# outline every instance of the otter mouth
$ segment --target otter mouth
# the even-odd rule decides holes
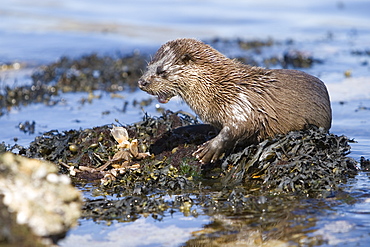
[[[168,103],[168,101],[172,98],[167,96],[168,95],[159,94],[158,93],[157,98],[159,102],[164,104],[167,103]]]

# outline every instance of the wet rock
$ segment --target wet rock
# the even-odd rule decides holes
[[[1,142],[3,143],[0,143],[0,155],[5,152],[9,150],[10,149],[10,145],[6,145],[5,142]]]
[[[365,158],[366,157],[361,156],[360,161],[360,165],[362,170],[366,171],[370,171],[370,160]]]
[[[116,220],[120,222],[129,222],[134,221],[140,217],[140,214],[150,215],[154,218],[158,220],[162,219],[164,216],[164,212],[169,206],[164,202],[163,198],[150,198],[135,196],[128,196],[123,199],[117,200],[109,200],[101,199],[91,200],[87,200],[83,208],[83,217],[88,219],[99,220],[105,220],[109,221]]]
[[[137,53],[132,53],[134,54],[118,58],[106,56],[101,57],[95,54],[88,55],[77,59],[71,59],[63,56],[58,62],[42,67],[36,72],[32,76],[34,83],[52,83],[64,92],[74,91],[80,91],[89,92],[98,89],[104,90],[110,92],[121,91],[125,88],[136,88],[137,80],[141,75],[141,70],[145,65],[145,57]]]
[[[19,130],[25,133],[34,134],[35,132],[35,128],[36,122],[34,121],[26,121],[23,123],[19,123],[18,126]]]
[[[251,187],[257,186],[268,190],[275,189],[278,191],[293,192],[306,195],[318,194],[338,190],[341,183],[345,182],[347,178],[352,177],[357,173],[357,162],[353,159],[346,156],[350,153],[349,139],[345,136],[338,136],[333,134],[329,134],[323,129],[312,126],[309,129],[300,131],[293,131],[285,135],[280,135],[273,139],[266,140],[257,145],[252,145],[237,153],[231,155],[224,160],[223,167],[226,171],[226,175],[222,183],[229,186],[238,184],[242,182]]]
[[[55,165],[47,162],[34,159],[29,159],[9,153],[5,153],[0,156],[0,194],[3,198],[2,203],[6,206],[9,213],[14,213],[17,225],[26,226],[37,236],[49,239],[55,242],[65,234],[72,226],[76,225],[77,221],[81,213],[82,198],[78,190],[74,188],[71,184],[70,178],[64,175],[57,175],[58,169]],[[11,226],[16,223],[12,222]]]
[[[351,51],[352,56],[353,55],[362,56],[370,56],[370,50],[366,49],[364,50],[355,50]]]
[[[61,170],[84,180],[93,180],[105,178],[104,184],[110,189],[124,190],[128,193],[147,194],[159,189],[172,190],[187,188],[193,184],[192,179],[208,180],[207,184],[219,185],[231,188],[242,185],[255,190],[296,193],[306,195],[316,194],[325,197],[332,191],[336,191],[347,178],[357,173],[357,163],[351,158],[347,157],[350,151],[349,138],[327,133],[322,129],[311,126],[308,130],[290,132],[286,135],[279,135],[272,139],[266,140],[257,145],[242,147],[225,156],[224,160],[215,164],[201,165],[192,155],[197,146],[217,135],[217,130],[208,125],[197,125],[195,120],[189,115],[178,113],[167,112],[158,118],[144,117],[143,121],[127,126],[127,143],[135,143],[135,153],[143,153],[148,152],[145,159],[132,154],[132,150],[127,150],[128,158],[113,158],[120,154],[126,154],[124,149],[118,147],[116,141],[111,134],[112,126],[103,126],[78,131],[72,130],[61,133],[54,131],[49,132],[35,139],[27,149],[21,149],[20,153],[30,157],[47,159],[60,165]]]
[[[283,68],[293,67],[294,68],[310,68],[314,62],[314,60],[312,56],[306,52],[299,51],[295,50],[291,50],[289,51],[284,53],[283,58],[282,64]]]
[[[241,52],[240,53],[245,55],[240,55],[235,58],[243,63],[248,64],[254,66],[277,67],[286,68],[308,68],[312,67],[316,63],[323,63],[323,61],[314,57],[309,52],[296,49],[290,49],[279,54],[271,54],[265,57],[260,61],[261,54],[270,47],[275,46],[280,46],[284,44],[288,45],[292,45],[294,43],[291,39],[284,42],[278,41],[272,39],[260,40],[247,40],[239,39],[235,40],[231,39],[215,39],[211,41],[211,45],[216,47],[221,50],[226,50],[229,48],[240,48]]]
[[[263,40],[248,40],[250,41],[242,40],[238,40],[239,47],[242,49],[247,50],[253,49],[253,50],[257,51],[263,47],[268,47],[272,46],[276,44],[276,43],[277,42],[270,38],[271,39]]]
[[[141,75],[141,71],[146,65],[145,61],[146,57],[135,52],[134,54],[116,58],[107,56],[101,57],[95,54],[88,55],[77,59],[62,57],[59,61],[39,68],[32,74],[33,84],[15,87],[4,86],[0,93],[0,116],[2,115],[12,107],[26,105],[33,103],[43,103],[47,105],[56,105],[61,99],[57,97],[61,93],[82,91],[83,92],[91,92],[95,90],[102,90],[110,92],[121,91],[125,89],[133,90],[137,88],[137,80]]]
[[[5,87],[0,94],[0,117],[12,107],[17,106],[27,105],[31,103],[43,103],[47,105],[54,105],[58,102],[52,97],[56,96],[58,90],[53,86],[38,83],[38,84],[22,86],[12,88],[8,86]]]
[[[17,224],[16,215],[15,213],[9,211],[8,207],[3,203],[3,195],[0,194],[0,246],[27,246],[32,247],[47,246],[49,241],[45,241],[41,238],[33,233],[27,225],[21,225]]]
[[[81,165],[98,169],[111,160],[120,149],[117,144],[111,133],[112,125],[107,125],[81,130],[73,130],[65,131],[61,133],[55,129],[45,133],[41,136],[36,137],[29,147],[25,148],[20,147],[19,153],[31,158],[42,158],[61,165],[61,170],[67,172],[64,167]],[[191,157],[189,148],[195,149],[197,144],[199,144],[208,138],[201,134],[197,136],[186,130],[177,127],[190,126],[198,122],[191,116],[182,112],[175,113],[167,111],[160,117],[153,117],[145,116],[144,120],[126,127],[130,140],[137,139],[137,152],[142,153],[148,152],[155,155],[154,159],[163,160],[165,156],[169,155],[174,158],[181,156],[176,164],[172,163],[174,166],[178,166],[184,156],[187,155]],[[175,154],[173,149],[179,145],[183,146]],[[183,147],[191,142],[195,143],[185,149]],[[129,165],[133,165],[138,160],[132,159]],[[183,150],[187,150],[187,153],[181,154]]]
[[[119,200],[86,200],[83,209],[83,217],[108,221],[121,219],[125,221],[133,220],[143,215],[150,215],[160,218],[165,210],[177,210],[187,214],[198,214],[192,209],[192,205],[201,206],[206,214],[211,215],[216,213],[227,214],[241,214],[267,211],[265,202],[270,193],[319,198],[325,198],[333,195],[349,177],[353,177],[357,172],[357,163],[351,158],[347,157],[350,151],[350,140],[346,137],[327,133],[322,129],[312,126],[306,130],[290,132],[286,135],[280,135],[256,145],[241,147],[225,157],[223,162],[203,166],[191,155],[198,145],[218,134],[216,130],[208,125],[199,125],[190,115],[166,111],[160,118],[144,117],[143,121],[125,127],[124,140],[116,141],[111,133],[113,126],[103,126],[78,131],[72,130],[61,133],[52,131],[36,138],[29,148],[20,150],[24,155],[47,159],[59,164],[61,171],[66,172],[82,181],[100,180],[105,182],[96,185],[102,195],[115,195]],[[132,142],[138,152],[149,152],[150,156],[143,159],[135,158],[131,149],[129,159],[112,159],[117,153],[122,152],[122,148],[132,148]],[[192,197],[184,197],[174,200],[163,200],[162,194],[180,194],[189,193]],[[210,191],[222,191],[218,196],[209,196]],[[77,168],[80,172],[70,173]]]

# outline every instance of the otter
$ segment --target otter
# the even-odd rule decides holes
[[[243,64],[235,60],[228,58],[210,46],[195,39],[183,38],[170,41],[161,46],[148,65],[146,70],[138,82],[139,88],[152,95],[158,96],[158,102],[165,103],[175,96],[180,96],[200,118],[203,122],[208,123],[220,130],[217,136],[201,145],[193,155],[203,163],[212,163],[219,159],[223,153],[241,143],[256,143],[279,134],[285,134],[291,131],[304,129],[311,124],[329,130],[331,126],[332,115],[329,97],[326,87],[320,79],[301,71],[285,69],[267,69]]]

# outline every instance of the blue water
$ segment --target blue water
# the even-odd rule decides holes
[[[281,43],[270,47],[263,48],[257,59],[262,60],[273,55],[281,55],[282,51],[297,50],[303,51],[324,62],[304,71],[319,77],[326,83],[332,100],[333,116],[332,133],[343,134],[355,139],[350,156],[358,160],[363,156],[370,159],[370,55],[352,55],[353,51],[370,51],[370,1],[360,0],[348,0],[274,1],[270,0],[250,1],[237,0],[225,1],[210,0],[196,1],[167,0],[157,1],[146,0],[128,1],[67,0],[31,1],[24,0],[10,1],[0,0],[0,65],[19,63],[20,69],[0,69],[0,85],[18,85],[31,83],[30,75],[38,66],[55,61],[64,55],[75,57],[95,52],[102,54],[130,53],[134,50],[152,54],[163,42],[180,37],[190,37],[208,40],[215,38],[273,39]],[[81,104],[79,99],[88,97],[86,93],[63,94],[58,96],[64,100],[52,107],[36,104],[12,109],[0,119],[0,140],[13,145],[15,136],[21,145],[27,145],[40,133],[53,129],[63,130],[85,128],[105,124],[114,123],[116,118],[127,124],[140,120],[144,114],[140,108],[129,105],[125,114],[118,110],[123,103],[121,99],[113,98],[108,93],[96,91],[95,95],[101,95],[101,99],[94,99],[91,104]],[[199,218],[187,217],[179,212],[173,215],[166,214],[162,222],[142,217],[133,223],[117,223],[107,226],[105,222],[97,223],[87,220],[80,220],[78,227],[70,231],[60,245],[66,246],[115,246],[178,246],[191,237],[191,232],[202,229],[211,219],[203,214]],[[367,174],[361,173],[346,186],[346,190],[360,200],[354,204],[342,204],[323,215],[318,215],[317,229],[311,234],[324,235],[328,246],[366,246],[370,241],[369,233],[370,183]],[[180,109],[190,111],[188,107],[179,100],[173,99],[166,105],[151,105],[144,108],[150,115],[158,115],[157,108],[162,107],[175,111]],[[32,135],[20,132],[16,125],[26,121],[36,121],[36,133]],[[139,91],[134,93],[124,92],[119,93],[130,102],[135,98],[139,100],[152,97]],[[236,49],[232,46],[221,46],[220,50],[230,57],[250,52]],[[346,71],[352,75],[348,78],[343,75]],[[85,192],[86,197],[90,197],[91,193]],[[291,38],[294,43],[286,43]],[[101,113],[111,111],[108,115]]]

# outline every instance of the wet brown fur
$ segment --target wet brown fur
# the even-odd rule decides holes
[[[157,95],[160,101],[165,102],[174,96],[179,95],[194,111],[203,121],[213,125],[221,130],[220,134],[202,146],[195,154],[204,162],[211,162],[218,158],[225,149],[244,141],[257,142],[278,134],[283,134],[293,130],[300,130],[311,124],[330,130],[331,124],[331,108],[327,90],[323,82],[315,77],[300,71],[281,69],[272,70],[249,66],[228,58],[209,46],[199,41],[192,39],[178,39],[164,44],[157,52],[149,64],[147,70],[139,81],[139,87],[150,94]]]

